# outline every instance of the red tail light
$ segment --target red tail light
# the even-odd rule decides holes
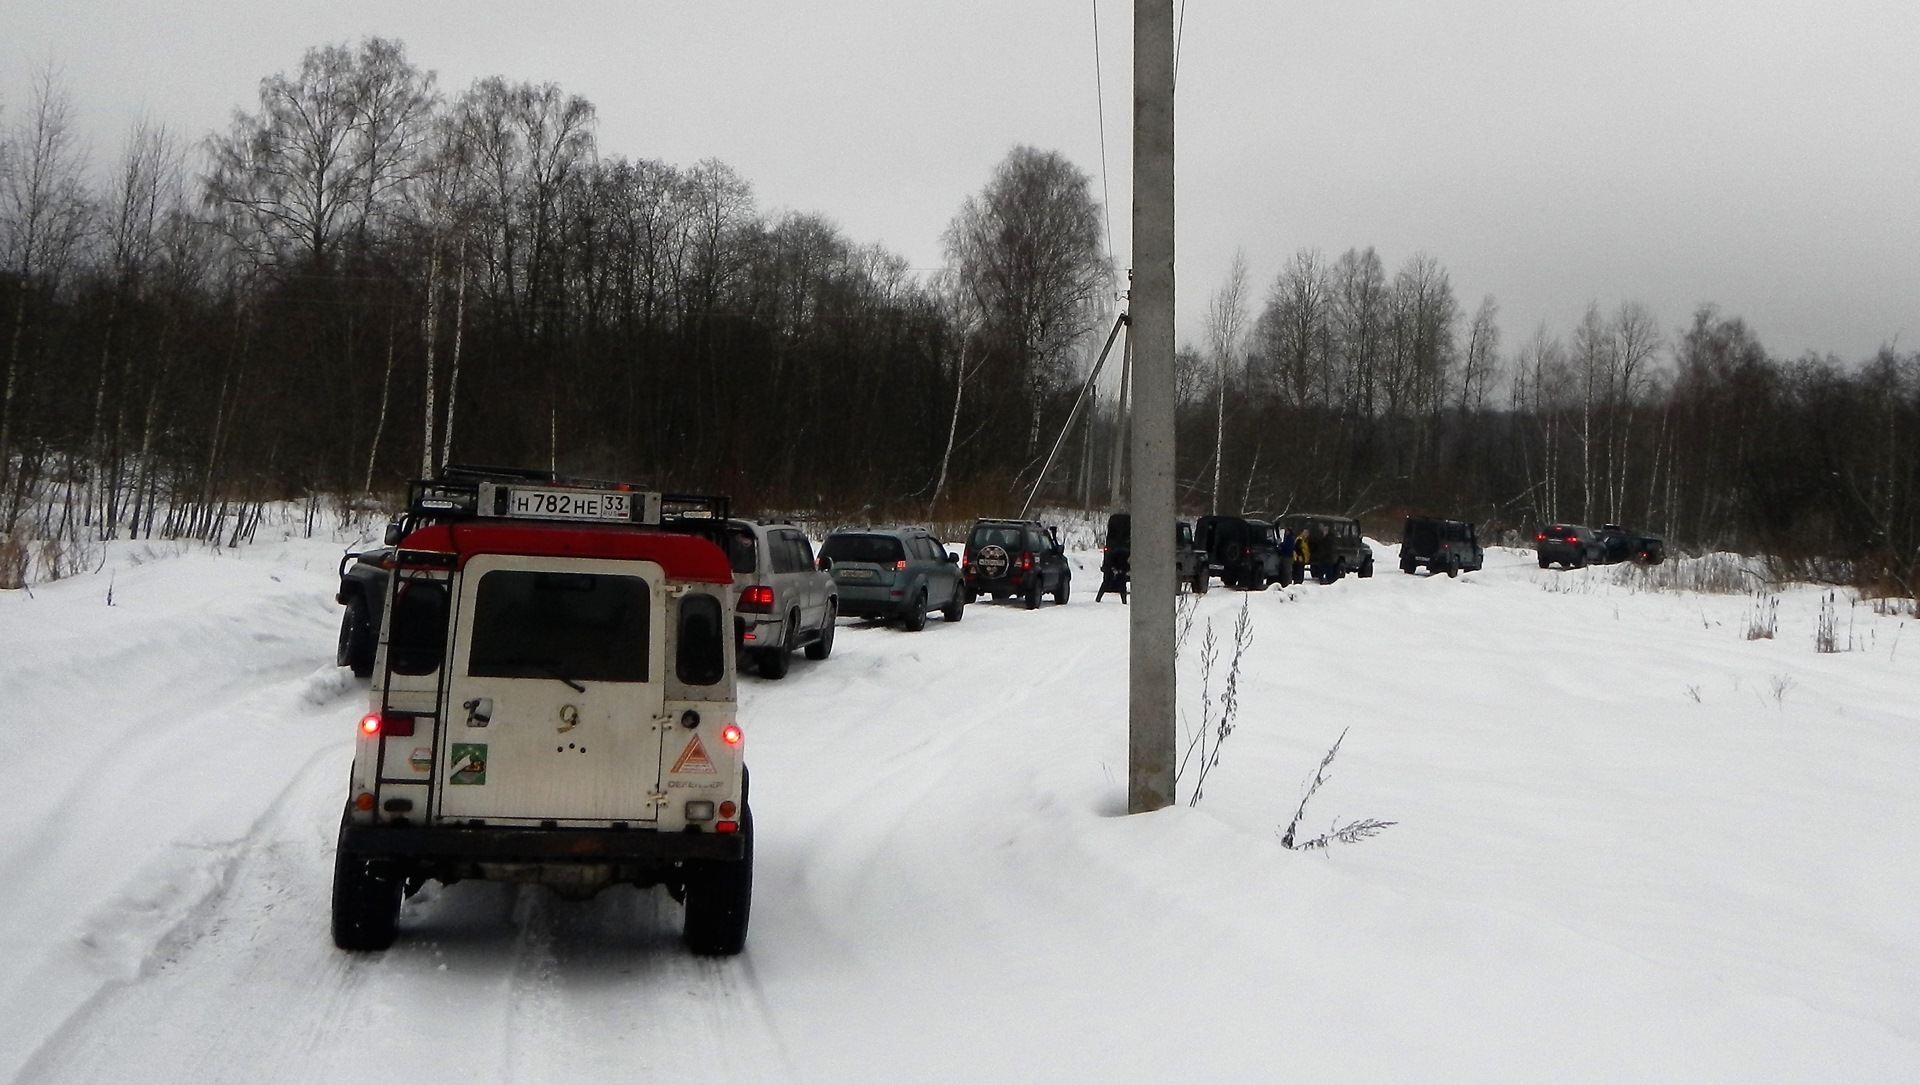
[[[411,737],[415,732],[415,718],[409,715],[400,715],[385,717],[379,714],[369,714],[360,721],[359,728],[364,735],[372,736],[384,733],[392,737]]]
[[[904,560],[897,560],[894,566],[896,571],[904,571],[907,567],[908,563]]]
[[[741,730],[737,725],[729,724],[722,729],[721,736],[724,743],[730,746],[737,746],[741,743],[743,735]]]
[[[1027,571],[1031,570],[1033,562],[1031,552],[1023,552],[1021,559],[1021,567],[1023,571]]]
[[[1539,534],[1535,537],[1537,542],[1542,542],[1546,541],[1547,537],[1545,534]]]
[[[742,592],[738,607],[739,611],[754,613],[770,613],[774,608],[774,592],[770,586],[750,586]]]

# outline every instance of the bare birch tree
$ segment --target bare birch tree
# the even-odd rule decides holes
[[[1210,511],[1220,513],[1220,494],[1225,445],[1225,402],[1232,368],[1237,364],[1246,322],[1248,266],[1244,250],[1236,249],[1225,279],[1209,300],[1206,328],[1209,348],[1214,364],[1214,378],[1216,435],[1210,503]]]
[[[50,66],[36,74],[26,116],[1,136],[0,169],[0,265],[16,277],[15,302],[8,338],[4,381],[0,383],[0,492],[9,496],[4,529],[10,530],[20,504],[22,487],[13,475],[14,448],[25,331],[29,321],[31,295],[52,296],[76,257],[92,213],[91,199],[84,185],[85,157],[74,131],[71,100]]]

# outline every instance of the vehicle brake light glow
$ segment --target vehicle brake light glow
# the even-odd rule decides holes
[[[737,725],[729,724],[722,729],[721,736],[723,741],[730,746],[738,746],[741,742],[743,737],[741,729]]]
[[[356,797],[355,804],[356,808],[361,811],[371,811],[374,806],[374,796],[370,793],[363,792]]]
[[[369,714],[362,719],[359,726],[362,733],[369,736],[377,735],[380,731],[381,725],[381,717],[377,714]]]
[[[733,819],[737,809],[736,804],[730,801],[723,801],[719,806],[719,813],[721,818],[726,819]]]
[[[733,834],[738,832],[738,824],[736,821],[726,820],[715,823],[715,832],[723,834]]]
[[[770,586],[759,585],[746,588],[740,597],[739,608],[742,612],[769,613],[773,610],[775,601],[774,592]]]
[[[894,565],[895,571],[904,571],[907,567],[907,562],[904,560],[897,560]]]
[[[1023,552],[1021,560],[1021,567],[1023,571],[1031,570],[1032,566],[1032,556],[1031,552]]]

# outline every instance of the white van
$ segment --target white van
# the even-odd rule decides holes
[[[336,853],[332,909],[333,938],[343,950],[382,949],[393,943],[401,897],[429,880],[480,879],[544,884],[569,897],[586,898],[611,884],[662,885],[685,905],[684,939],[698,954],[736,954],[744,945],[751,900],[752,822],[735,693],[731,567],[716,538],[684,530],[704,520],[725,524],[725,499],[680,497],[529,473],[454,469],[413,485],[408,512],[392,530],[396,550],[372,676],[368,712],[358,723],[354,766]],[[663,508],[683,530],[662,530]]]

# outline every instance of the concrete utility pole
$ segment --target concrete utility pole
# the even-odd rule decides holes
[[[1173,82],[1175,17],[1173,0],[1134,0],[1134,137],[1132,335],[1135,356],[1131,453],[1130,743],[1128,813],[1148,812],[1173,804],[1175,741],[1174,603],[1175,599],[1174,372],[1174,115]]]

